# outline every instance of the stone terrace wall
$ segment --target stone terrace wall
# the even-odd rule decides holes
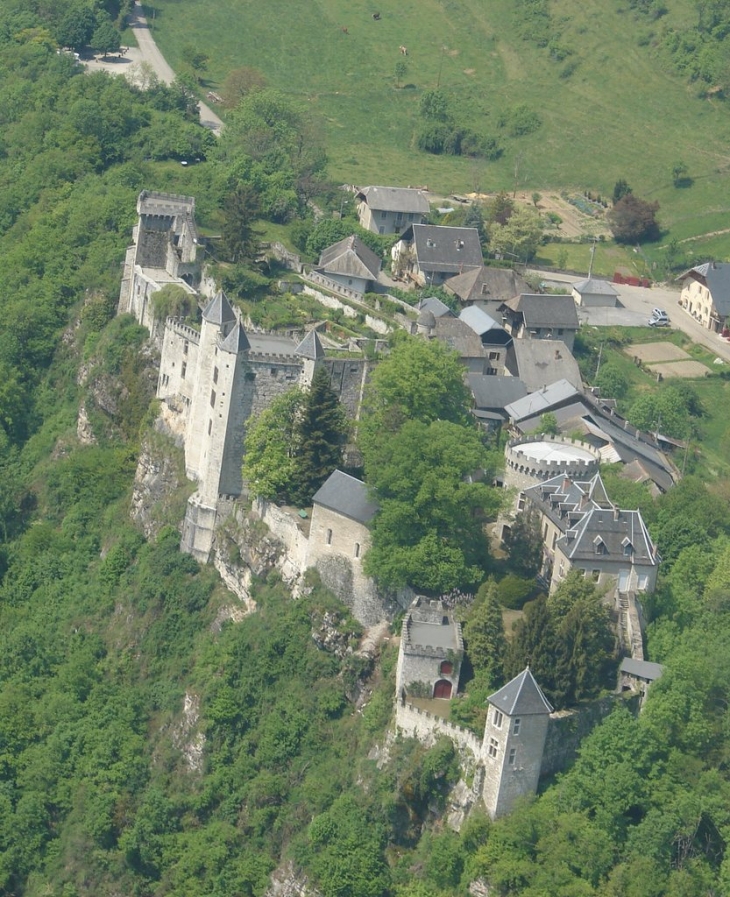
[[[474,733],[460,726],[455,725],[411,704],[398,701],[396,711],[396,725],[406,736],[417,738],[428,746],[434,744],[438,736],[443,735],[452,739],[459,750],[468,754],[475,760],[479,759],[481,747],[481,741]]]

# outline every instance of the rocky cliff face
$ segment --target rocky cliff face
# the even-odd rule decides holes
[[[176,446],[171,438],[160,432],[152,431],[145,435],[141,444],[130,509],[130,517],[142,530],[147,539],[154,538],[164,525],[180,526],[185,510],[185,503],[195,487],[185,477],[182,450]]]

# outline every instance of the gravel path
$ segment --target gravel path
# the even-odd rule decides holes
[[[123,74],[135,81],[141,81],[139,63],[146,63],[163,83],[170,84],[175,80],[175,73],[167,62],[157,46],[148,23],[142,12],[142,5],[136,1],[130,17],[129,26],[134,34],[138,47],[131,47],[122,55],[96,58],[83,61],[88,70],[104,70],[114,74]],[[219,136],[224,125],[222,121],[209,106],[202,102],[199,102],[201,124]]]

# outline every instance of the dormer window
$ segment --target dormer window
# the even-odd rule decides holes
[[[427,248],[435,248],[436,244],[434,240],[433,240],[429,238],[426,240],[426,244]]]
[[[622,542],[623,549],[623,553],[625,557],[630,557],[633,553],[633,546],[630,540],[626,537]]]
[[[593,542],[594,546],[594,551],[596,555],[603,555],[607,554],[606,544],[600,536],[596,536]]]

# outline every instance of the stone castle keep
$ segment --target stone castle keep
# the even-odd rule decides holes
[[[210,561],[216,528],[231,512],[234,501],[244,493],[241,469],[247,422],[280,395],[294,387],[309,388],[316,367],[326,368],[332,386],[350,417],[356,420],[372,362],[357,355],[350,358],[328,358],[315,331],[309,331],[299,341],[284,335],[247,330],[223,292],[215,292],[201,276],[201,249],[194,223],[194,198],[142,191],[138,201],[139,219],[126,258],[117,312],[131,314],[149,331],[161,354],[156,397],[162,401],[162,418],[184,448],[186,474],[198,487],[188,502],[180,547],[204,563]],[[330,586],[342,599],[349,588],[347,604],[359,606],[368,625],[378,612],[372,583],[359,571],[368,533],[354,536],[345,548],[342,533],[361,523],[348,504],[350,493],[344,489],[345,507],[335,524],[313,527],[306,540],[277,518],[274,508],[259,507],[259,514],[271,527],[281,523],[276,534],[289,549],[297,576],[308,566],[318,566]],[[200,330],[180,318],[168,318],[163,322],[155,319],[153,294],[167,284],[176,284],[197,298],[203,307]],[[333,512],[321,503],[319,518]]]

